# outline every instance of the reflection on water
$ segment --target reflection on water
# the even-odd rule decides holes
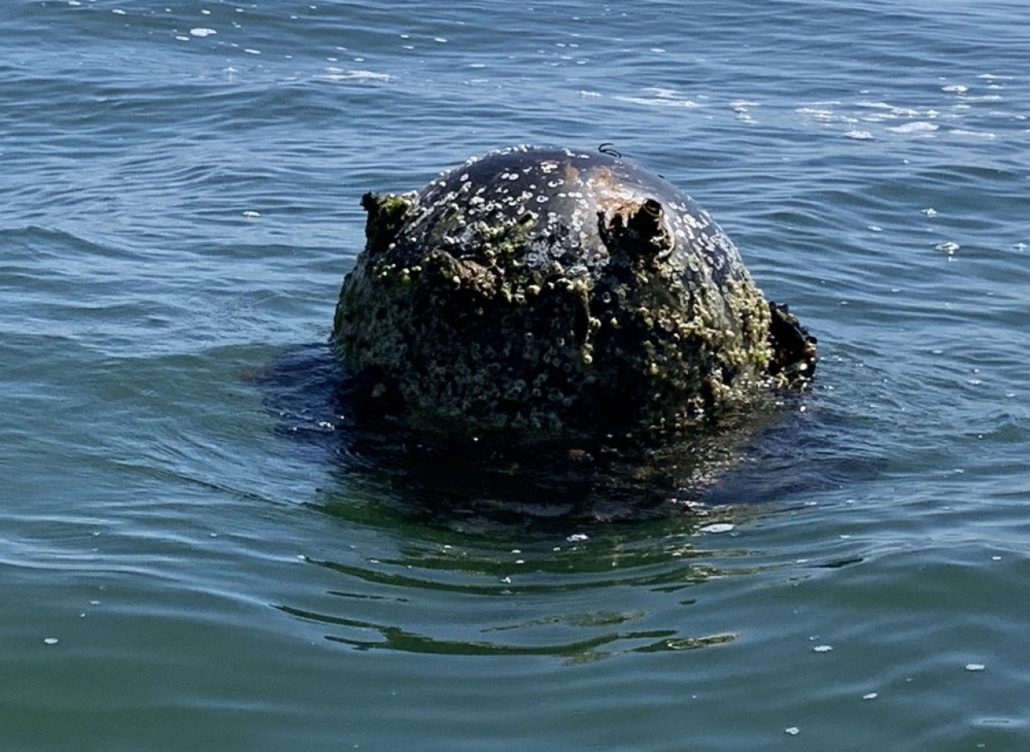
[[[495,656],[500,655],[552,655],[574,662],[590,660],[622,652],[650,652],[692,649],[729,642],[737,637],[733,634],[720,634],[697,638],[676,636],[675,630],[634,631],[616,632],[566,644],[535,646],[518,646],[485,641],[468,642],[437,640],[409,633],[399,628],[339,620],[337,623],[376,629],[381,633],[383,641],[363,641],[329,635],[327,639],[363,649],[382,648],[410,652],[438,654]],[[605,651],[601,649],[620,641],[640,641],[647,643],[639,646]],[[283,608],[288,612],[309,618],[324,619],[324,617],[304,614]]]
[[[790,394],[757,408],[752,414],[724,420],[718,429],[662,447],[592,447],[549,445],[518,451],[485,447],[475,443],[445,445],[406,433],[396,425],[375,426],[353,420],[359,406],[347,401],[345,376],[326,345],[311,345],[283,353],[258,379],[266,395],[266,402],[278,417],[277,431],[296,439],[298,444],[333,458],[340,487],[348,490],[337,498],[327,489],[320,504],[346,517],[349,513],[337,507],[354,505],[354,484],[390,489],[379,501],[396,511],[431,524],[468,531],[497,524],[503,529],[509,526],[567,524],[570,520],[589,521],[640,520],[651,517],[680,516],[716,504],[774,499],[792,488],[832,476],[833,470],[821,466],[818,473],[805,474],[803,461],[826,436],[811,415],[809,403],[817,403],[817,396]],[[781,484],[776,487],[755,482],[760,473]],[[834,418],[824,411],[822,425]]]
[[[667,448],[635,452],[549,448],[534,456],[509,456],[475,446],[440,448],[392,430],[362,430],[349,418],[347,402],[339,399],[345,380],[328,347],[319,344],[284,353],[259,379],[283,434],[295,438],[297,450],[316,452],[334,464],[334,479],[309,505],[340,525],[340,549],[302,557],[339,580],[317,604],[280,603],[279,610],[325,628],[325,640],[357,648],[468,655],[541,655],[576,662],[622,653],[691,649],[727,643],[737,638],[734,630],[701,630],[684,624],[697,585],[778,570],[783,564],[732,546],[737,525],[770,510],[752,502],[773,499],[806,478],[801,461],[818,446],[796,438],[812,413],[780,408],[706,437]],[[616,611],[597,610],[598,601],[637,605]],[[357,531],[374,531],[371,544]]]
[[[396,528],[397,539],[406,536],[403,549],[392,559],[373,558],[348,549],[336,560],[308,557],[304,561],[332,572],[339,581],[318,610],[281,604],[280,610],[302,619],[326,625],[325,639],[357,648],[471,655],[551,655],[567,661],[583,661],[620,653],[692,649],[735,640],[735,633],[693,634],[646,608],[650,596],[681,593],[680,607],[691,605],[690,589],[709,580],[759,572],[764,567],[746,562],[747,552],[705,551],[695,533],[646,530],[633,539],[625,532],[613,535],[573,534],[554,547],[543,536],[522,538],[521,548],[506,548],[499,539],[450,537],[456,543],[439,543],[431,529],[415,530],[409,525]],[[619,602],[638,601],[642,607],[620,611],[596,610],[597,601],[619,592]],[[595,610],[579,610],[578,606],[593,606]]]

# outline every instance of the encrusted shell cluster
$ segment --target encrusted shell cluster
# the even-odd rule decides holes
[[[365,386],[365,399],[395,413],[414,429],[465,435],[510,437],[521,441],[676,433],[690,430],[724,410],[745,406],[760,390],[806,381],[815,365],[814,341],[785,309],[767,302],[748,274],[733,243],[703,210],[665,181],[614,155],[515,146],[474,159],[441,175],[417,193],[365,196],[367,245],[342,287],[332,339],[339,356]]]

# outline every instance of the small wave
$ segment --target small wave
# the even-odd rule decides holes
[[[394,76],[386,73],[374,71],[357,69],[349,70],[336,67],[327,67],[321,78],[331,81],[383,82],[384,83],[394,80]]]
[[[639,95],[617,95],[612,98],[624,102],[648,106],[665,107],[692,108],[699,106],[697,102],[683,96],[673,89],[658,87],[649,87],[642,91],[643,96]]]
[[[925,121],[912,121],[901,125],[889,127],[888,130],[895,133],[904,134],[929,134],[939,130],[939,125]]]

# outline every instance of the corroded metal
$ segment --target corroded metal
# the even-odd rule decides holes
[[[767,302],[747,272],[733,243],[702,209],[666,181],[613,154],[517,147],[475,158],[441,175],[416,194],[365,195],[367,247],[343,283],[332,338],[337,353],[365,387],[364,398],[419,430],[523,441],[683,434],[728,411],[741,409],[771,389],[801,384],[811,377],[816,359],[814,341],[786,309]]]

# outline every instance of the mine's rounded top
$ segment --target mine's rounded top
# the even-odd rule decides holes
[[[481,246],[485,229],[516,221],[544,255],[579,253],[591,273],[607,262],[608,250],[598,231],[617,214],[628,214],[642,206],[654,209],[672,242],[667,255],[671,264],[691,276],[702,266],[710,270],[710,279],[721,286],[727,275],[738,276],[739,256],[731,241],[695,202],[663,178],[612,151],[589,151],[556,147],[513,146],[473,158],[437,176],[417,194],[418,219],[406,229],[412,242],[423,242],[430,233],[466,240],[466,247]]]
[[[652,198],[670,206],[674,210],[702,213],[701,209],[662,177],[644,169],[613,151],[589,151],[557,147],[538,147],[522,145],[505,148],[468,159],[465,163],[442,173],[420,192],[420,197],[428,204],[456,190],[459,195],[475,191],[479,196],[489,195],[504,196],[503,207],[515,207],[523,204],[530,210],[554,200],[584,198],[584,189],[595,198],[620,196],[623,200]]]

